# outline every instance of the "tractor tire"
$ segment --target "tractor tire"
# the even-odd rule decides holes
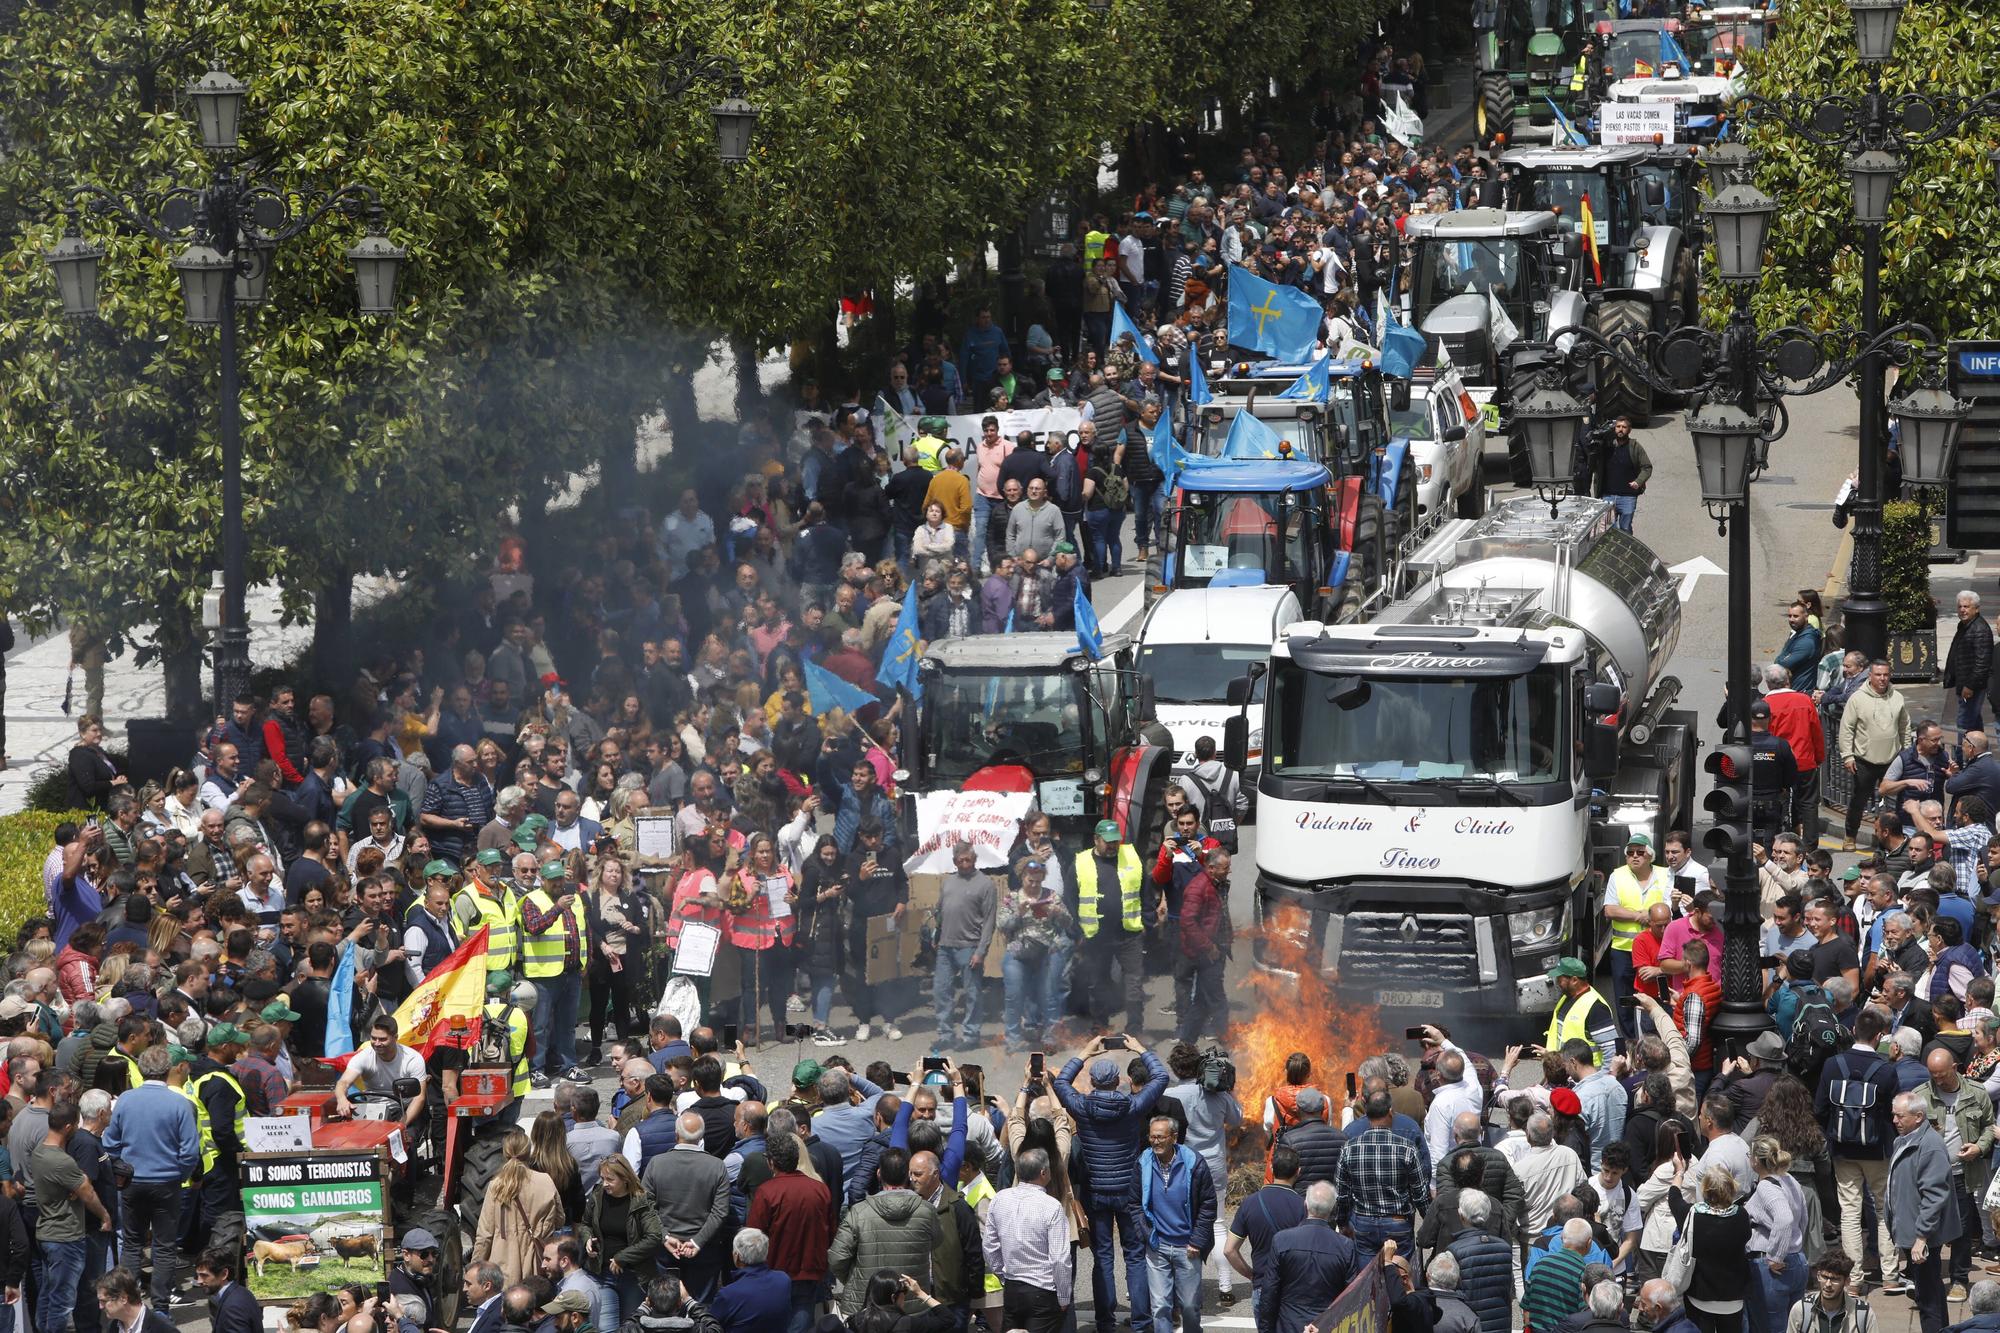
[[[457,1203],[467,1231],[476,1233],[482,1203],[493,1178],[505,1163],[500,1132],[487,1132],[473,1137],[466,1146],[457,1182]]]
[[[1644,379],[1628,373],[1615,361],[1605,357],[1598,366],[1597,405],[1605,418],[1622,414],[1629,417],[1635,427],[1648,423],[1653,411],[1653,389]],[[1591,327],[1606,339],[1629,338],[1636,354],[1641,347],[1652,322],[1649,303],[1639,300],[1600,301],[1590,312]]]
[[[1478,102],[1475,111],[1479,124],[1479,139],[1483,145],[1491,145],[1497,135],[1506,134],[1511,140],[1515,115],[1515,96],[1512,83],[1504,73],[1487,72],[1479,75]]]
[[[1700,288],[1699,269],[1696,254],[1692,247],[1683,244],[1676,265],[1674,292],[1674,309],[1669,313],[1678,320],[1677,328],[1697,325],[1700,321]]]
[[[1363,494],[1358,501],[1354,526],[1354,542],[1350,560],[1348,580],[1351,586],[1359,574],[1359,591],[1364,599],[1373,596],[1388,575],[1389,561],[1385,538],[1385,514],[1380,498],[1372,494]]]
[[[1403,465],[1399,472],[1393,505],[1386,505],[1384,515],[1385,548],[1388,554],[1387,567],[1394,569],[1404,544],[1417,530],[1420,520],[1415,485],[1416,462],[1406,455]]]
[[[457,1219],[447,1210],[442,1208],[426,1213],[416,1223],[439,1239],[440,1247],[436,1270],[431,1277],[439,1308],[431,1312],[431,1318],[424,1323],[425,1327],[451,1328],[455,1326],[462,1298],[461,1282],[465,1248]]]
[[[1150,608],[1159,598],[1160,594],[1155,591],[1161,584],[1163,572],[1164,555],[1156,551],[1149,554],[1146,560],[1143,575],[1142,596],[1143,608]]]
[[[1331,620],[1334,624],[1352,624],[1362,620],[1364,596],[1360,584],[1351,577],[1342,587],[1338,608]]]

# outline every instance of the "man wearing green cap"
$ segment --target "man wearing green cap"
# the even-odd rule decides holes
[[[205,1051],[194,1056],[183,1091],[195,1104],[202,1154],[199,1194],[199,1226],[205,1235],[223,1214],[241,1211],[238,1180],[238,1160],[244,1148],[244,1123],[248,1110],[248,1095],[228,1065],[240,1055],[247,1039],[234,1025],[224,1020],[208,1032]]]
[[[1075,605],[1079,594],[1087,603],[1090,596],[1087,572],[1081,566],[1077,549],[1072,541],[1066,540],[1057,544],[1054,549],[1055,579],[1048,608],[1051,619],[1050,628],[1066,632],[1076,630]]]
[[[1671,878],[1655,864],[1651,839],[1644,833],[1632,832],[1625,847],[1625,862],[1608,876],[1601,909],[1612,933],[1610,964],[1613,997],[1620,1032],[1631,1037],[1638,1035],[1634,998],[1633,945],[1646,926],[1649,910],[1655,903],[1672,904]]]
[[[1136,849],[1125,839],[1117,822],[1107,819],[1097,823],[1091,847],[1075,853],[1074,868],[1078,899],[1077,920],[1084,936],[1082,965],[1087,1013],[1098,1027],[1108,1025],[1117,1007],[1114,971],[1122,978],[1127,1033],[1140,1033],[1145,1028],[1144,959],[1145,919],[1143,864]]]
[[[541,866],[538,886],[518,903],[522,973],[535,986],[539,996],[534,1013],[536,1056],[532,1079],[536,1087],[546,1087],[557,1077],[588,1083],[589,1075],[576,1064],[574,1044],[578,1005],[583,978],[582,960],[588,937],[584,903],[569,884],[567,861],[559,858]]]
[[[489,974],[511,970],[517,957],[518,903],[512,891],[497,874],[499,852],[480,853],[470,864],[470,877],[452,899],[452,914],[461,941],[484,927],[489,929],[486,964]],[[538,830],[532,829],[529,822],[540,817],[531,815],[514,834],[517,844],[525,837],[531,845],[525,850],[531,854]]]
[[[942,455],[947,442],[945,436],[950,426],[945,417],[925,416],[920,419],[918,425],[919,434],[912,446],[917,454],[919,467],[925,472],[935,474],[943,467]]]
[[[1607,1067],[1615,1051],[1617,1038],[1616,1020],[1611,1007],[1591,985],[1589,968],[1580,958],[1566,957],[1556,961],[1546,974],[1560,992],[1545,1035],[1543,1050],[1560,1053],[1564,1042],[1574,1038],[1589,1042],[1596,1050],[1599,1064]]]

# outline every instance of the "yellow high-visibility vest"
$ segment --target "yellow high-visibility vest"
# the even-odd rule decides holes
[[[1641,913],[1655,902],[1669,902],[1665,875],[1656,869],[1651,880],[1642,886],[1628,866],[1621,866],[1613,871],[1609,882],[1619,908]],[[1630,954],[1637,936],[1647,927],[1643,919],[1633,920],[1617,920],[1610,922],[1613,936],[1611,948]]]
[[[516,960],[519,916],[518,903],[507,896],[504,888],[497,897],[474,884],[460,889],[453,904],[469,897],[481,923],[489,930],[486,964],[488,972],[511,970]]]
[[[525,916],[521,918],[521,951],[523,975],[532,980],[554,977],[563,973],[567,946],[563,914],[552,915],[542,931],[530,932],[525,929]],[[580,955],[589,937],[586,922],[586,910],[582,896],[577,894],[568,911],[575,923]],[[544,889],[536,888],[525,900],[543,913],[553,912],[555,901]]]
[[[1138,933],[1144,930],[1141,894],[1143,870],[1138,854],[1130,843],[1120,843],[1118,857],[1118,875],[1121,892],[1121,924],[1126,933]],[[1079,897],[1078,919],[1085,938],[1094,938],[1098,932],[1101,914],[1094,848],[1087,848],[1076,854],[1075,862]]]
[[[202,1074],[186,1082],[180,1090],[194,1105],[197,1118],[201,1148],[201,1171],[204,1176],[214,1168],[219,1156],[209,1109],[201,1099],[202,1086],[212,1079],[220,1079],[232,1089],[235,1098],[234,1125],[239,1150],[245,1141],[245,1119],[247,1107],[247,1097],[239,1081],[226,1069],[215,1069]]]
[[[1608,1007],[1607,1003],[1593,987],[1573,999],[1567,998],[1560,1000],[1552,1013],[1545,1037],[1544,1048],[1550,1051],[1559,1051],[1563,1043],[1573,1037],[1591,1043],[1591,1020],[1596,1011]]]

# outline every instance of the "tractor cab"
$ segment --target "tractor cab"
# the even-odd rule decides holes
[[[1331,511],[1341,490],[1326,465],[1309,461],[1201,460],[1184,469],[1167,517],[1160,591],[1241,586],[1290,587],[1298,596],[1300,605],[1333,619],[1343,599],[1349,556],[1335,527],[1339,516]],[[1354,597],[1363,597],[1362,579],[1354,579]]]

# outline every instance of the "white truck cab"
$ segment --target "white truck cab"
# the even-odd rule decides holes
[[[1252,663],[1267,663],[1272,646],[1303,614],[1296,594],[1288,588],[1270,584],[1176,589],[1154,603],[1145,616],[1139,635],[1136,668],[1152,679],[1157,721],[1167,728],[1173,739],[1172,773],[1183,774],[1195,765],[1194,744],[1202,734],[1213,738],[1220,756],[1226,720],[1240,710],[1224,700],[1230,682],[1243,677]],[[1254,791],[1261,764],[1261,736],[1253,728],[1239,788],[1247,795]],[[1261,679],[1252,713],[1261,716]]]

